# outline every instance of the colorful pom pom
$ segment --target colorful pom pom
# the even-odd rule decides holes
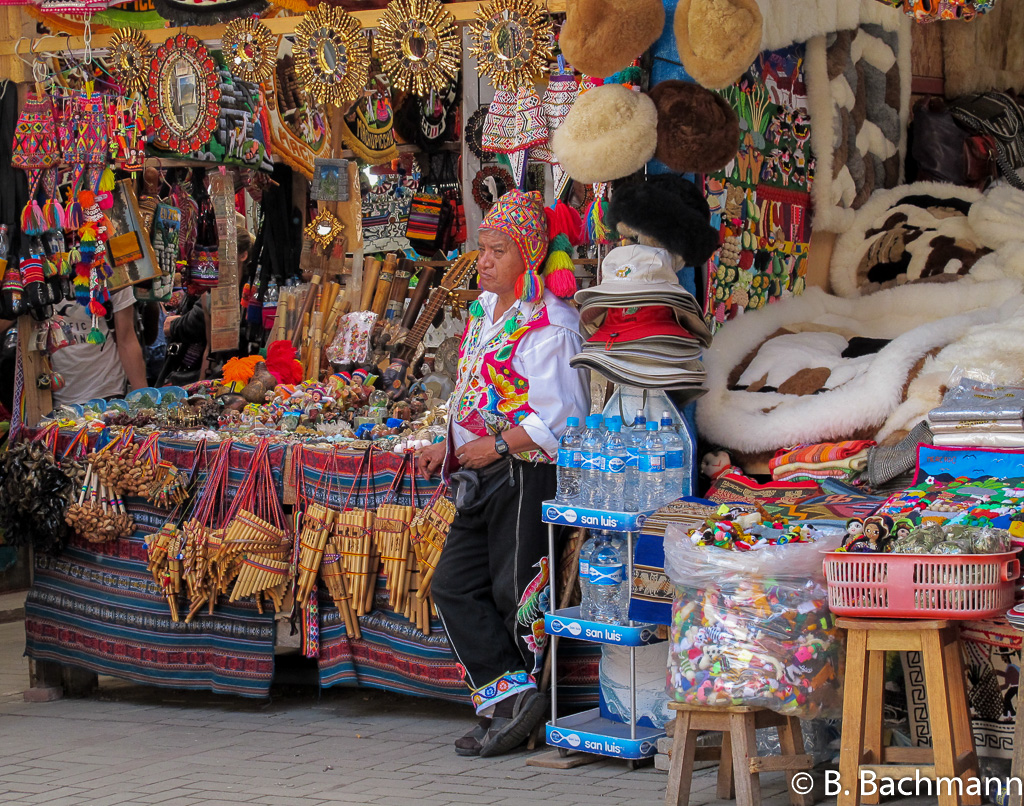
[[[95,194],[89,190],[81,190],[78,195],[78,201],[83,210],[93,206],[95,203]]]
[[[546,287],[559,297],[565,299],[573,296],[577,290],[577,283],[573,264],[570,255],[564,251],[554,251],[550,253],[545,265],[544,283]]]
[[[94,325],[90,331],[86,339],[87,343],[99,345],[105,343],[106,339],[105,335]]]
[[[544,287],[542,278],[532,269],[523,273],[516,281],[515,289],[517,298],[525,302],[534,302],[542,297]]]

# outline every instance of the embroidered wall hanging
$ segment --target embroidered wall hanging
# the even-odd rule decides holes
[[[308,94],[295,69],[292,37],[280,37],[277,46],[277,63],[272,83],[268,81],[267,88],[268,113],[272,149],[284,162],[308,178],[312,178],[314,161],[319,157],[330,157],[330,128],[323,108]]]
[[[417,171],[406,174],[388,174],[380,176],[376,184],[362,197],[362,218],[365,252],[403,251],[410,248],[407,232],[411,202],[418,187]]]
[[[705,175],[705,190],[712,213],[712,225],[718,228],[724,245],[710,260],[705,309],[712,328],[747,310],[754,310],[785,296],[802,293],[810,233],[810,194],[814,165],[810,141],[811,132],[802,66],[804,53],[803,45],[762,54],[741,80],[721,92],[737,112],[740,120],[740,147],[736,158],[721,172]]]

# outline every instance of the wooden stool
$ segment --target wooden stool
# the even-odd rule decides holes
[[[712,707],[670,703],[669,708],[677,712],[671,761],[665,802],[666,806],[688,806],[694,762],[698,760],[719,760],[717,796],[722,799],[735,799],[738,806],[761,806],[761,797],[759,773],[785,770],[790,783],[795,772],[813,768],[813,759],[805,753],[799,718],[783,716],[767,709],[752,707]],[[762,756],[757,755],[755,729],[777,727],[782,755]],[[722,746],[696,748],[697,736],[700,731],[721,731],[723,735]],[[793,806],[812,806],[814,800],[811,794],[799,795],[789,786],[790,800]]]
[[[842,735],[839,771],[841,789],[836,806],[857,806],[861,803],[876,804],[881,800],[878,793],[860,797],[860,770],[870,770],[876,774],[877,780],[911,778],[919,771],[922,778],[978,778],[978,764],[971,728],[957,623],[946,620],[907,620],[839,618],[836,625],[848,631]],[[933,748],[883,747],[883,712],[885,651],[920,651],[922,655]],[[966,794],[967,780],[962,798],[955,787],[943,786],[936,801],[942,806],[981,806],[981,795]]]

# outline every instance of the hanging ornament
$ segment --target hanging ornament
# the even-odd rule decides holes
[[[319,103],[337,106],[344,106],[359,97],[367,82],[370,64],[370,45],[358,20],[340,8],[322,3],[306,13],[295,29],[295,44],[293,50],[296,70],[311,97]]]
[[[460,40],[454,17],[436,0],[392,0],[382,14],[378,24],[375,42],[378,46],[375,50],[395,89],[425,96],[430,90],[441,90],[456,80],[461,58]]]
[[[110,42],[107,61],[118,81],[128,93],[144,91],[149,82],[149,66],[153,53],[152,45],[146,36],[136,29],[130,28],[122,28],[115,32]]]
[[[477,59],[477,71],[480,76],[490,79],[496,87],[511,89],[530,84],[543,73],[552,53],[554,38],[552,26],[543,6],[533,0],[491,0],[476,9],[476,18],[470,26],[470,55]]]
[[[275,37],[268,27],[257,19],[251,18],[239,18],[228,23],[221,38],[222,49],[230,72],[236,77],[245,81],[260,83],[268,81],[272,78],[276,62],[277,43]]]

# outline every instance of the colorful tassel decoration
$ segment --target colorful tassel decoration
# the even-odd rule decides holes
[[[49,199],[43,207],[43,216],[46,225],[46,229],[52,231],[61,231],[64,227],[64,213],[63,208],[57,200]]]
[[[105,335],[100,331],[94,319],[94,323],[86,339],[87,343],[97,345],[105,344],[106,339]]]
[[[589,205],[586,215],[587,234],[590,242],[596,244],[600,243],[605,244],[610,243],[613,238],[612,230],[606,225],[606,202],[598,197]]]
[[[108,165],[104,170],[101,176],[98,186],[98,190],[108,193],[114,189],[116,185],[116,179],[113,172]]]
[[[33,199],[23,210],[21,220],[21,228],[23,232],[28,235],[41,235],[47,228],[47,224],[42,209],[37,201]]]
[[[567,251],[556,250],[550,251],[545,265],[544,284],[551,292],[563,299],[571,298],[578,289],[573,263],[570,255]]]
[[[531,269],[523,273],[517,280],[515,288],[517,298],[525,302],[534,302],[538,300],[542,297],[544,288],[543,281],[539,274],[535,270]]]

